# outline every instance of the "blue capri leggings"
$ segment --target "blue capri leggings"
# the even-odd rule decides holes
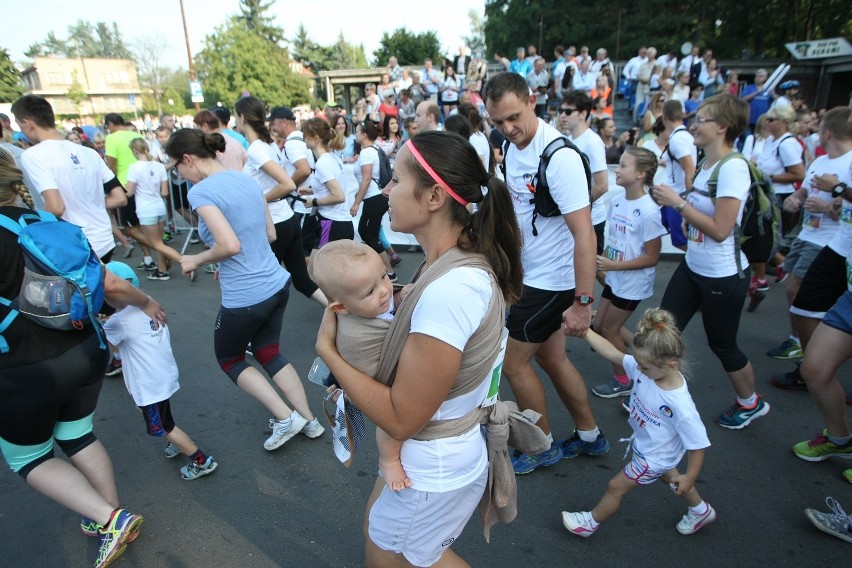
[[[214,349],[219,365],[235,384],[240,374],[250,366],[245,360],[246,350],[250,342],[254,356],[271,378],[289,363],[279,352],[279,343],[283,317],[289,298],[289,281],[281,290],[263,302],[243,308],[230,308],[220,307],[214,332]]]
[[[109,358],[108,352],[100,348],[97,336],[93,333],[88,339],[59,356],[51,359],[0,371],[0,450],[11,469],[24,478],[37,466],[53,457],[54,440],[70,458],[97,440],[92,431],[93,416]]]

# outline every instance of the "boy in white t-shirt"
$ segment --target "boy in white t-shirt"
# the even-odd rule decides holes
[[[374,377],[377,371],[383,340],[393,318],[394,307],[393,286],[384,269],[384,264],[380,256],[369,246],[349,240],[338,240],[329,243],[317,252],[312,263],[313,277],[318,286],[329,299],[329,307],[338,314],[337,346],[342,357],[364,374]],[[400,456],[402,442],[394,439],[383,430],[377,426],[376,437],[380,455],[379,464],[382,475],[388,487],[395,492],[412,486],[402,467]]]
[[[135,403],[142,411],[147,427],[148,434],[154,437],[165,437],[169,442],[164,452],[166,458],[172,459],[182,453],[190,457],[190,462],[179,471],[183,480],[193,480],[211,473],[219,466],[214,458],[200,450],[186,433],[175,425],[171,412],[169,399],[179,388],[177,367],[170,345],[170,335],[167,325],[161,325],[155,330],[148,316],[137,308],[108,301],[117,311],[104,323],[103,327],[106,337],[112,348],[121,354],[125,384]],[[105,266],[114,274],[138,287],[138,280],[133,270],[124,263],[113,261]]]
[[[584,337],[596,352],[613,363],[622,364],[635,385],[631,393],[628,420],[634,432],[630,439],[633,452],[632,460],[610,480],[605,495],[590,512],[562,512],[563,525],[572,533],[585,539],[591,536],[603,522],[616,512],[624,496],[634,487],[651,484],[660,478],[669,484],[674,492],[685,501],[689,508],[675,528],[682,535],[692,534],[716,520],[715,510],[701,498],[694,486],[703,464],[705,450],[710,444],[707,434],[680,370],[684,353],[684,345],[672,313],[661,309],[648,309],[638,325],[633,345],[633,356],[624,354],[603,338],[590,330]],[[681,474],[676,467],[688,452],[687,472]]]

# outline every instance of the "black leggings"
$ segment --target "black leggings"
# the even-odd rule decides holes
[[[279,263],[283,263],[292,278],[293,284],[297,291],[309,298],[315,293],[318,287],[309,276],[304,255],[302,233],[299,216],[294,214],[291,218],[275,224],[276,238],[271,247]]]
[[[251,342],[254,357],[271,377],[290,363],[280,354],[279,345],[283,317],[289,298],[289,282],[281,290],[269,298],[255,305],[239,308],[228,308],[221,306],[218,314],[214,331],[214,351],[221,368],[236,383],[240,374],[250,366],[245,360],[246,349]]]
[[[380,194],[364,200],[362,214],[359,222],[358,229],[359,234],[364,243],[380,254],[385,252],[379,238],[379,232],[381,228],[382,218],[389,208],[387,197]]]
[[[750,270],[745,268],[745,277],[740,278],[736,275],[719,278],[711,278],[698,275],[689,268],[684,259],[671,277],[662,299],[661,307],[669,311],[674,315],[678,328],[683,331],[700,306],[702,311],[703,324],[710,348],[719,359],[727,373],[735,372],[744,368],[748,363],[748,358],[737,346],[737,336],[740,319],[750,280]]]

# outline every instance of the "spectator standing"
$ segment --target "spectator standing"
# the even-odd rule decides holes
[[[536,96],[536,101],[535,110],[536,116],[540,117],[547,112],[547,101],[548,99],[547,92],[549,81],[549,75],[545,68],[545,61],[543,57],[538,57],[535,61],[533,67],[533,71],[527,75],[526,80],[531,90]]]

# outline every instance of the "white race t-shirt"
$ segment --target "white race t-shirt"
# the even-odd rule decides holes
[[[363,200],[380,194],[381,192],[377,182],[380,174],[380,165],[378,151],[375,146],[370,146],[362,149],[359,155],[358,166],[354,171],[356,178],[360,184],[363,178],[361,168],[365,165],[372,165],[371,176],[371,180]]]
[[[146,161],[140,160],[130,165],[128,169],[127,180],[136,184],[135,194],[136,214],[139,218],[163,216],[167,214],[166,207],[160,192],[160,186],[162,182],[167,182],[168,178],[165,168],[161,163],[153,161]]]
[[[296,170],[295,163],[305,158],[313,172],[315,168],[315,162],[313,154],[307,147],[304,141],[303,133],[299,131],[294,131],[289,134],[286,139],[284,148],[281,154],[282,159],[281,163],[288,175],[292,178]],[[312,211],[302,201],[298,200],[293,204],[293,210],[297,213],[304,214],[308,214]],[[313,187],[313,173],[299,186],[302,187]]]
[[[699,275],[714,278],[726,277],[738,273],[735,252],[734,229],[723,242],[716,241],[691,225],[689,225],[687,249],[685,260],[689,268]],[[740,200],[739,210],[737,216],[737,225],[741,222],[745,203],[751,183],[749,168],[744,159],[732,158],[721,167],[718,178],[716,198],[730,197]],[[708,182],[716,164],[702,168],[695,180],[694,189],[686,196],[689,203],[699,211],[711,217],[715,217],[715,204],[709,196]],[[748,266],[748,261],[744,253],[740,250],[741,267]]]
[[[602,140],[599,135],[590,129],[588,129],[576,139],[569,135],[568,137],[586,156],[589,162],[592,175],[598,172],[607,170],[606,157],[606,148]],[[601,196],[592,203],[591,217],[593,226],[606,221],[607,215],[607,209]],[[548,174],[548,181],[551,179]]]
[[[646,140],[641,147],[646,149],[652,152],[658,160],[658,167],[654,179],[654,184],[660,184],[669,183],[668,165],[669,157],[663,155],[663,148],[659,147],[659,140]],[[665,163],[659,163],[660,159]]]
[[[684,193],[686,189],[685,171],[678,160],[688,156],[692,158],[693,166],[697,167],[697,150],[692,136],[684,126],[679,126],[674,130],[670,136],[668,147],[662,158],[668,161],[668,176],[667,183],[679,193]]]
[[[629,200],[623,194],[613,198],[610,204],[609,214],[606,227],[606,246],[603,254],[608,258],[619,262],[632,260],[645,253],[645,243],[666,234],[666,229],[662,226],[660,208],[647,193],[636,200]],[[642,300],[652,296],[655,280],[655,266],[634,270],[607,271],[605,281],[617,297],[632,300]]]
[[[257,182],[265,195],[279,184],[274,178],[261,169],[264,164],[271,161],[277,165],[281,165],[281,155],[275,143],[266,143],[258,139],[250,144],[247,154],[247,161],[242,171]],[[274,225],[275,224],[285,221],[293,216],[293,210],[284,198],[277,201],[267,203]]]
[[[840,218],[840,226],[838,231],[828,245],[833,250],[842,256],[847,257],[852,251],[852,203],[844,198],[842,202]],[[852,186],[852,163],[845,173],[840,177],[840,181]]]
[[[114,313],[103,325],[104,332],[109,343],[118,347],[122,362],[125,385],[137,406],[145,406],[166,400],[174,394],[179,388],[178,378],[179,374],[170,343],[170,334],[168,326],[161,324],[155,331],[151,318],[136,307],[128,306]]]
[[[762,151],[756,162],[758,168],[763,172],[766,177],[783,174],[788,167],[803,163],[802,156],[802,147],[794,135],[787,133],[776,140],[771,136],[766,140]],[[792,183],[784,184],[773,182],[774,192],[779,195],[787,195],[792,193],[795,189]]]
[[[81,227],[95,253],[101,258],[115,247],[110,219],[106,209],[104,184],[116,177],[95,150],[64,140],[45,140],[23,152],[21,160],[25,170],[39,194],[51,189],[58,190],[65,206],[62,219]]]
[[[527,186],[537,174],[540,156],[547,144],[561,135],[557,130],[538,119],[537,129],[532,141],[522,150],[511,143],[506,155],[506,180],[523,237],[521,256],[524,273],[524,284],[539,289],[553,291],[566,291],[575,288],[574,269],[574,240],[562,216],[550,217],[538,216],[536,220],[537,237],[533,235],[532,221],[534,208],[532,201],[533,197]],[[553,154],[547,172],[547,176],[551,194],[563,215],[579,210],[590,205],[585,173],[580,155],[570,150],[560,150]]]
[[[312,187],[314,195],[317,199],[332,196],[326,184],[329,180],[336,180],[341,192],[345,192],[344,188],[342,159],[330,152],[326,152],[316,161]],[[322,205],[318,207],[319,212],[324,218],[335,221],[351,221],[352,217],[346,200],[340,203],[332,205]]]
[[[490,145],[487,136],[483,133],[478,131],[471,134],[469,140],[482,160],[486,171],[488,171],[490,167],[491,154],[492,154]]]
[[[690,395],[685,379],[682,386],[674,390],[664,390],[658,387],[655,381],[641,372],[635,359],[629,355],[625,355],[622,363],[628,377],[635,382],[629,399],[630,415],[628,421],[634,432],[632,447],[638,452],[656,469],[668,470],[676,467],[687,450],[697,450],[709,447],[710,443],[704,425]]]
[[[420,333],[440,340],[462,352],[470,338],[483,321],[491,298],[491,281],[487,273],[480,269],[461,267],[449,271],[428,286],[417,303],[412,316],[410,333]],[[401,451],[402,465],[416,490],[428,492],[446,492],[465,486],[478,477],[487,467],[485,441],[478,424],[468,432],[455,437],[428,441],[408,440],[403,443]],[[461,417],[484,403],[490,390],[493,372],[489,372],[478,387],[469,393],[443,402],[431,420],[441,420]],[[493,364],[492,369],[502,362],[502,353]]]
[[[831,160],[827,154],[816,158],[807,171],[802,187],[808,191],[808,197],[815,197],[825,203],[830,203],[834,200],[831,191],[822,191],[812,186],[812,177],[827,174],[835,174],[841,182],[852,184],[850,177],[850,168],[852,164],[852,151]],[[809,212],[803,206],[802,211],[802,228],[797,238],[814,244],[820,247],[824,247],[832,240],[839,229],[840,221],[831,219],[829,215],[822,213]]]

